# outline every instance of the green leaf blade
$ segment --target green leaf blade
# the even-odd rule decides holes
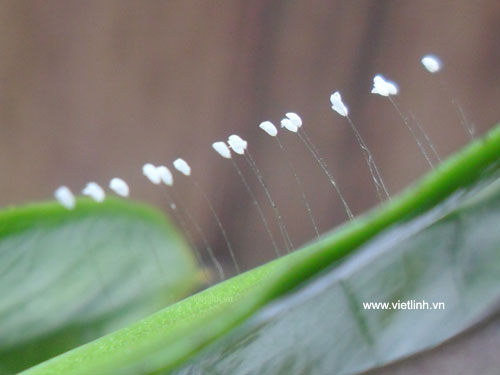
[[[172,303],[196,288],[201,282],[200,272],[193,257],[184,241],[158,212],[144,206],[110,198],[100,205],[86,199],[80,199],[74,212],[66,210],[55,203],[40,204],[6,210],[0,214],[0,296],[0,363],[12,373],[113,331]]]
[[[202,353],[172,372],[178,375],[195,373],[268,374],[278,375],[307,373],[313,375],[363,373],[431,348],[455,336],[479,322],[492,311],[500,298],[500,234],[497,228],[500,217],[500,178],[468,198],[460,194],[426,215],[395,227],[365,244],[354,254],[286,296],[266,306],[241,326],[211,345]],[[389,309],[365,309],[363,304],[369,302],[389,303]],[[444,303],[444,308],[434,306],[433,303]]]

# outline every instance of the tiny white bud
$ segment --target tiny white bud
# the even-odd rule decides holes
[[[288,112],[287,114],[286,112],[286,117],[298,128],[300,128],[301,127],[303,123],[301,117],[297,114],[293,112]]]
[[[69,210],[74,209],[74,208],[76,204],[75,198],[73,194],[69,188],[65,186],[61,186],[54,192],[54,196],[60,204],[64,207]]]
[[[157,167],[157,172],[160,178],[163,183],[169,186],[173,186],[173,176],[171,172],[166,166],[162,165],[162,166]]]
[[[110,180],[109,187],[112,190],[118,195],[122,196],[123,197],[128,197],[129,195],[129,188],[126,182],[123,180],[119,178],[114,178]]]
[[[286,128],[288,130],[292,132],[296,132],[298,131],[298,127],[295,125],[293,123],[289,118],[285,118],[281,120],[280,124],[282,128]]]
[[[181,158],[177,158],[173,163],[174,167],[180,172],[186,176],[189,176],[191,173],[191,169],[189,165],[186,161]]]
[[[330,100],[332,105],[332,109],[342,116],[347,117],[348,113],[348,109],[343,102],[340,94],[337,90],[337,92],[335,92],[330,96]]]
[[[221,156],[224,158],[229,159],[231,158],[231,152],[229,148],[226,144],[225,142],[219,141],[220,142],[215,142],[212,144],[212,148]]]
[[[278,131],[274,124],[272,122],[268,121],[263,121],[259,126],[261,129],[265,131],[268,135],[273,136],[273,137],[277,135]]]
[[[399,89],[396,83],[391,81],[386,81],[389,94],[389,95],[393,95],[393,96],[398,94],[399,90]]]
[[[150,163],[146,163],[142,168],[142,170],[143,174],[147,177],[150,182],[157,185],[161,183],[161,179],[157,169],[154,165]]]
[[[378,94],[384,96],[388,96],[387,87],[386,89],[385,80],[380,75],[376,75],[373,80],[373,87],[371,93],[376,94]]]
[[[230,148],[236,153],[242,155],[244,154],[246,149],[247,149],[247,142],[237,135],[232,135],[228,137],[228,143]]]
[[[89,182],[82,191],[82,194],[86,195],[90,197],[97,202],[103,202],[105,198],[105,193],[103,189],[97,183],[93,182]]]
[[[171,209],[175,211],[176,209],[176,204],[175,203],[171,203],[170,205]]]
[[[387,80],[386,81],[384,77],[380,75],[376,75],[373,80],[373,87],[371,92],[375,94],[378,94],[382,96],[397,95],[399,90],[397,85],[393,82]]]
[[[433,55],[425,55],[421,60],[421,62],[425,68],[425,69],[431,73],[435,73],[440,71],[442,68],[442,63],[440,59],[437,56]]]

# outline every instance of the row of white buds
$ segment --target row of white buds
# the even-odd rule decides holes
[[[373,84],[372,93],[382,95],[382,96],[397,95],[399,91],[397,84],[391,81],[386,80],[382,75],[376,75],[373,80]],[[330,98],[332,109],[342,116],[347,117],[348,115],[348,108],[342,101],[341,94],[337,91],[332,94]],[[439,58],[433,55],[426,55],[421,60],[421,62],[426,69],[431,73],[439,72],[442,68],[442,64]]]
[[[76,204],[75,196],[67,186],[61,186],[55,190],[54,195],[55,199],[64,207],[70,210],[75,208]],[[105,201],[106,194],[103,188],[95,182],[89,182],[82,191],[82,194],[88,196],[98,203]],[[129,197],[129,188],[126,182],[119,178],[114,178],[110,180],[109,187],[113,192],[120,196],[125,197]]]
[[[224,158],[231,159],[231,148],[236,154],[244,155],[247,148],[247,142],[237,135],[232,135],[228,137],[227,145],[223,142],[216,142],[212,144],[213,149],[217,152]],[[143,165],[143,173],[152,183],[157,185],[162,182],[169,186],[173,186],[173,176],[169,169],[164,165],[157,167],[150,163]],[[396,83],[385,79],[382,75],[376,75],[373,80],[373,84],[372,93],[387,97],[391,95],[397,95],[399,91],[398,87]],[[73,209],[76,204],[75,197],[69,188],[65,186],[61,186],[55,191],[54,195],[61,205],[68,209]],[[290,112],[280,121],[281,127],[295,133],[302,125],[302,119],[296,113]],[[101,186],[94,182],[89,182],[82,191],[83,194],[89,196],[97,202],[103,202],[105,198],[105,193]],[[343,102],[340,93],[337,91],[330,96],[331,108],[340,115],[346,117],[348,116],[348,108]],[[442,68],[442,64],[439,58],[433,55],[426,55],[421,60],[422,65],[431,73],[438,73]],[[113,178],[109,184],[109,188],[118,195],[124,197],[129,196],[129,188],[126,182],[119,178]],[[186,176],[190,176],[191,172],[191,168],[185,160],[178,158],[173,163],[174,167],[180,172]],[[269,121],[264,121],[258,126],[269,135],[275,137],[278,131],[275,125]]]

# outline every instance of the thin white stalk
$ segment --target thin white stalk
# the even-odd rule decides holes
[[[236,270],[238,274],[242,272],[241,271],[235,256],[234,250],[220,219],[216,211],[208,197],[205,192],[195,180],[191,177],[190,179],[195,187],[204,198],[221,233],[224,239],[234,265]]]
[[[305,206],[307,211],[312,225],[318,239],[320,236],[318,228],[312,213],[312,211],[304,189],[303,189],[301,181],[295,170],[290,156],[287,150],[280,140],[279,140],[278,136],[274,136],[287,161],[290,171],[293,175],[295,179],[302,197]]]
[[[212,248],[209,243],[208,239],[198,223],[194,218],[189,209],[184,205],[182,201],[177,198],[175,193],[172,189],[172,194],[174,195],[174,199],[185,213],[188,219],[193,225],[200,236],[204,244],[205,248],[209,255],[210,260],[214,265],[218,273],[221,281],[225,279],[225,274],[223,269],[220,263],[215,256]]]
[[[466,116],[462,106],[458,99],[453,96],[449,87],[447,83],[441,74],[439,77],[441,86],[443,90],[449,99],[451,104],[455,109],[456,114],[459,119],[461,124],[469,137],[472,139],[474,138],[476,131],[474,124],[468,120]]]
[[[369,168],[369,170],[380,200],[391,199],[388,191],[381,176],[372,154],[358,130],[349,116],[346,116],[348,122],[361,148],[366,162]]]
[[[392,95],[388,95],[390,96],[387,96],[392,105],[395,109],[403,121],[409,131],[416,142],[420,150],[427,162],[431,168],[434,168],[434,165],[429,156],[427,152],[421,142],[421,141],[410,124],[408,119],[402,112],[399,106],[395,100],[393,99]]]
[[[303,128],[300,128],[297,132],[298,136],[320,166],[326,175],[336,191],[343,205],[347,215],[350,220],[354,220],[354,216],[346,201],[335,180],[332,175],[329,171],[325,161],[322,158],[317,151],[314,145]]]
[[[294,247],[282,219],[282,217],[276,205],[264,180],[251,155],[247,150],[245,154],[245,158],[259,181],[263,189],[272,208],[280,229],[281,234],[283,238],[287,252],[290,252]]]
[[[211,279],[210,275],[209,275],[205,266],[200,252],[196,247],[195,243],[194,238],[187,224],[181,214],[177,208],[177,204],[166,190],[166,193],[170,209],[173,213],[174,217],[179,224],[186,237],[188,242],[193,249],[198,263],[202,269],[205,275],[207,282]]]
[[[441,162],[441,158],[434,145],[427,133],[416,117],[414,113],[411,111],[409,111],[410,116],[415,124],[416,124],[419,130],[424,137],[431,150],[434,155],[434,156],[438,162]]]
[[[475,134],[475,128],[473,123],[469,122],[466,116],[462,106],[458,100],[457,98],[451,98],[451,103],[455,106],[462,124],[471,139],[473,139]]]
[[[331,108],[341,116],[346,118],[350,127],[354,134],[361,148],[362,154],[367,164],[380,201],[383,201],[390,198],[389,194],[370,151],[367,146],[360,133],[349,116],[349,112],[348,108],[343,101],[340,92],[336,91],[330,96]],[[380,76],[374,80],[378,85],[374,92],[381,92],[380,81]],[[397,86],[393,86],[393,91]],[[383,192],[385,196],[384,198]]]
[[[147,163],[142,166],[142,171],[148,180],[155,185],[161,185],[162,183],[169,187],[173,186],[173,176],[169,168],[163,165],[159,166],[156,166],[150,163]],[[188,241],[195,253],[198,263],[205,273],[207,278],[205,279],[210,281],[210,278],[205,267],[203,267],[203,263],[200,252],[196,248],[191,234],[181,215],[177,211],[177,205],[166,189],[165,191],[169,204],[170,208],[176,218],[176,221],[181,224],[181,226]],[[188,169],[190,174],[190,168],[185,161],[180,161],[183,167]]]
[[[470,137],[472,140],[475,134],[475,129],[473,124],[468,121],[466,117],[462,107],[457,99],[452,96],[448,86],[442,75],[439,75],[440,85],[442,90],[446,93],[447,97],[451,98],[451,103],[455,110],[461,123],[469,137]],[[442,70],[443,66],[441,59],[437,56],[433,54],[427,54],[421,59],[421,63],[428,72],[432,74],[438,74]]]
[[[241,170],[235,161],[231,158],[230,160],[233,166],[240,178],[253,203],[257,209],[260,217],[265,227],[267,233],[270,238],[275,253],[278,258],[281,255],[275,239],[270,228],[269,224],[255,195],[253,191],[244,176]]]

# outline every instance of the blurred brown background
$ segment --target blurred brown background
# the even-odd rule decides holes
[[[313,238],[314,234],[294,181],[275,142],[256,126],[266,119],[278,124],[285,111],[297,111],[304,120],[304,126],[327,162],[354,213],[360,214],[378,201],[359,147],[345,120],[330,110],[329,94],[340,89],[358,127],[372,151],[391,194],[395,194],[429,169],[417,146],[387,99],[369,94],[374,74],[381,73],[399,83],[401,91],[398,99],[404,109],[415,112],[443,157],[468,141],[455,113],[437,78],[424,71],[418,60],[429,51],[440,55],[445,65],[442,76],[481,134],[499,120],[500,78],[500,3],[496,1],[174,1],[0,1],[0,165],[2,206],[50,198],[54,189],[63,183],[78,192],[89,179],[106,185],[110,178],[118,175],[130,183],[133,198],[145,201],[169,211],[164,191],[146,182],[141,172],[142,163],[168,164],[177,157],[184,157],[193,167],[193,176],[207,192],[220,215],[244,270],[273,258],[272,248],[257,214],[230,164],[211,151],[211,143],[236,132],[249,141],[249,147],[267,182],[296,246]],[[330,184],[295,135],[282,133],[281,138],[291,152],[321,231],[326,231],[347,218]],[[221,236],[202,197],[186,179],[176,174],[176,192],[199,220],[228,273],[234,272]],[[240,157],[239,162],[260,199],[270,222],[274,220],[259,185]]]

